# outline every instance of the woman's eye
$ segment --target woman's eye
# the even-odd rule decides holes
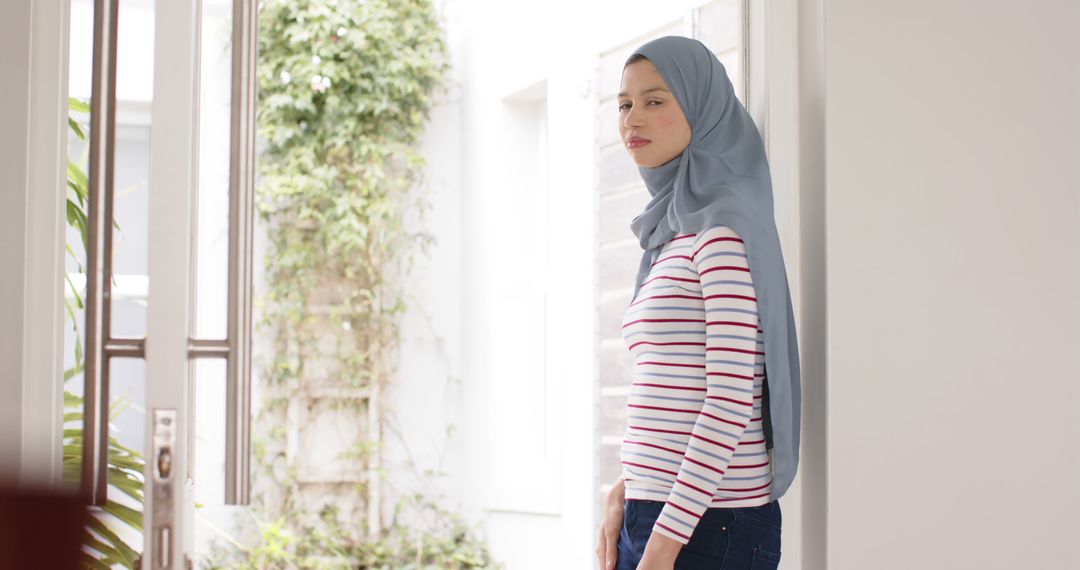
[[[623,103],[618,106],[618,110],[621,111],[625,108],[629,106],[629,103]],[[652,103],[661,104],[662,102],[658,100],[651,100],[647,102],[647,104]]]

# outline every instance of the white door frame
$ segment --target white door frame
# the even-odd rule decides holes
[[[25,191],[25,210],[15,213],[25,217],[25,243],[23,264],[8,267],[12,274],[22,277],[24,298],[21,343],[22,368],[21,385],[18,420],[19,429],[18,480],[24,486],[59,486],[62,481],[62,434],[64,307],[65,216],[67,151],[69,6],[68,0],[36,0],[30,3],[30,25],[27,31],[31,44],[29,61],[15,63],[29,66],[28,103],[26,141],[28,154]]]
[[[763,94],[764,104],[760,117],[765,145],[768,151],[774,198],[775,217],[788,271],[793,307],[797,322],[802,323],[800,308],[802,291],[800,266],[802,262],[800,251],[804,233],[800,216],[803,207],[800,203],[800,124],[799,5],[796,0],[750,0],[749,43],[750,90]],[[785,553],[780,566],[782,570],[803,568],[805,563],[804,552],[815,547],[808,544],[804,520],[807,516],[803,494],[803,481],[820,476],[808,471],[805,462],[782,501],[784,508],[783,540]],[[804,454],[809,448],[804,428],[802,449]]]
[[[190,420],[188,337],[192,294],[191,263],[193,198],[197,178],[198,70],[200,0],[172,0],[155,4],[154,91],[151,116],[148,270],[149,278],[146,349],[146,478],[145,482],[143,568],[185,568],[185,557],[193,550],[194,488],[188,475]],[[166,470],[157,464],[162,457],[168,457]]]

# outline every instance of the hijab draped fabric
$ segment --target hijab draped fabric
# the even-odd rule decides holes
[[[751,116],[736,96],[724,66],[710,50],[698,40],[677,36],[665,36],[645,43],[636,50],[652,62],[681,107],[692,130],[692,140],[679,156],[657,167],[638,167],[652,198],[643,211],[630,222],[644,252],[635,284],[635,299],[662,246],[677,235],[701,232],[715,225],[725,225],[735,230],[744,241],[764,337],[768,411],[772,429],[772,500],[784,494],[794,478],[798,463],[801,404],[800,369],[796,330],[787,277],[774,215],[771,177],[762,139]]]

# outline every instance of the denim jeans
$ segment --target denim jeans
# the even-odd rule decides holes
[[[777,500],[755,507],[709,508],[698,522],[687,544],[682,547],[674,565],[674,570],[775,570],[779,564],[781,553],[781,510]],[[640,561],[655,523],[664,505],[662,501],[627,499],[624,506],[624,518],[617,549],[618,556],[616,570],[634,570]]]

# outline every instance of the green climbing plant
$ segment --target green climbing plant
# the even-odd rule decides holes
[[[369,413],[383,419],[383,411],[369,404],[392,377],[400,340],[399,321],[406,308],[401,283],[417,257],[434,242],[430,234],[409,229],[429,208],[421,189],[424,159],[417,147],[437,92],[444,88],[449,67],[443,31],[431,0],[264,0],[260,6],[257,121],[261,152],[258,163],[258,210],[269,240],[264,266],[267,291],[259,298],[260,332],[271,347],[257,364],[260,407],[255,422],[253,452],[256,467],[248,536],[223,536],[206,562],[209,567],[250,570],[266,568],[498,568],[474,529],[426,495],[409,495],[396,502],[394,520],[377,532],[368,526],[366,502],[348,500],[378,492],[370,485],[385,472],[375,461],[382,443],[375,433],[363,434],[338,457],[347,472],[374,474],[332,485],[339,498],[316,505],[302,496],[302,469],[289,457],[287,439],[290,405],[315,409],[310,402],[334,400],[337,413],[350,415],[355,425],[368,425]]]

